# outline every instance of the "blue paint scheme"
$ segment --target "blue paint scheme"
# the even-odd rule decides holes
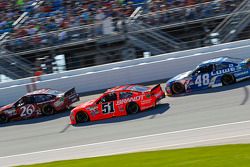
[[[225,74],[229,74],[233,76],[236,82],[249,78],[250,78],[250,59],[242,60],[244,59],[225,57],[219,57],[219,58],[208,60],[203,62],[197,66],[194,70],[182,73],[171,79],[167,81],[166,86],[166,91],[168,95],[173,95],[172,88],[173,83],[178,82],[183,84],[185,88],[185,93],[203,89],[214,87],[222,86],[222,78]]]

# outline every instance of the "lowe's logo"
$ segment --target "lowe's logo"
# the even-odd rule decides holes
[[[226,73],[232,72],[236,70],[234,67],[229,68],[225,69],[224,69],[211,72],[212,77],[213,76],[220,75]]]

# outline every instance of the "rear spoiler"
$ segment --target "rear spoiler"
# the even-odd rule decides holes
[[[160,87],[160,84],[157,84],[157,85],[151,88],[150,91],[152,92],[156,89]]]
[[[162,89],[160,84],[159,84],[155,86],[150,89],[150,91],[151,95],[155,96],[157,99],[157,101],[162,100],[160,99],[165,98],[165,93]]]
[[[76,94],[76,92],[75,88],[71,88],[71,89],[65,92],[64,95],[66,97],[70,96],[71,95]]]

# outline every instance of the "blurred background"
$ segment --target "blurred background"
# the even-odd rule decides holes
[[[0,82],[4,82],[27,77],[37,76],[92,66],[120,61],[152,56],[172,52],[219,44],[234,41],[246,39],[250,37],[250,0],[46,0],[0,0]]]

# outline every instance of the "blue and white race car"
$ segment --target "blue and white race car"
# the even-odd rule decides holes
[[[239,81],[250,78],[250,58],[245,60],[237,58],[223,57],[209,60],[203,62],[199,65],[193,70],[180,74],[173,78],[167,81],[165,89],[168,96],[171,96],[175,94],[187,93],[198,90],[215,87],[232,84]]]

